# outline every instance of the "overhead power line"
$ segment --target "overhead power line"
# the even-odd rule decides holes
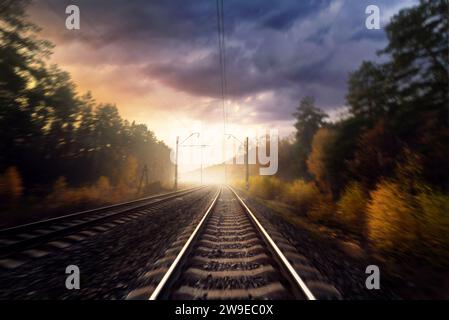
[[[222,102],[224,128],[226,128],[226,122],[227,118],[226,111],[226,105],[225,105],[227,94],[226,64],[226,53],[225,36],[224,19],[223,0],[216,0],[217,8],[217,27],[218,35],[219,53],[220,75],[220,82]]]
[[[224,138],[226,134],[226,124],[227,120],[226,109],[227,84],[226,77],[226,54],[225,35],[223,5],[223,0],[216,0],[217,14],[217,25],[218,37],[219,55],[220,83],[222,103],[223,123],[223,161],[225,180],[226,181],[227,172],[226,167],[226,157],[225,140]]]

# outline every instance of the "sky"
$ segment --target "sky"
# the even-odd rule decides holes
[[[223,128],[217,25],[216,0],[179,1],[169,0],[35,0],[29,11],[29,18],[42,28],[41,36],[56,44],[51,60],[71,74],[81,93],[90,90],[98,102],[115,103],[124,119],[145,124],[169,145],[173,145],[176,135],[187,136],[191,132]],[[226,76],[228,87],[226,103],[227,132],[237,135],[248,128],[276,128],[283,137],[293,131],[293,114],[302,97],[309,95],[314,97],[318,106],[335,117],[344,107],[348,73],[357,69],[363,60],[379,60],[375,52],[385,47],[387,41],[384,28],[389,19],[401,9],[415,4],[417,0],[244,0],[224,0],[224,17],[226,56]],[[78,5],[81,13],[81,30],[67,30],[65,8],[72,3]],[[368,30],[365,25],[367,6],[374,4],[380,8],[381,30]]]

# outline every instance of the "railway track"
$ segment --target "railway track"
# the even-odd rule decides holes
[[[273,238],[240,197],[230,188],[226,187],[219,190],[198,224],[187,228],[178,239],[155,264],[153,268],[144,274],[139,280],[140,286],[128,294],[127,299],[284,299],[301,299],[312,300],[325,298],[330,299],[340,298],[338,291],[315,269],[310,265],[305,257],[301,255],[275,231],[271,230]]]
[[[19,226],[0,230],[0,267],[14,267],[14,260],[5,259],[11,255],[19,252],[22,250],[29,249],[27,253],[32,256],[39,257],[39,252],[31,250],[34,247],[46,242],[66,236],[71,237],[70,235],[76,232],[92,227],[98,232],[104,231],[116,225],[125,223],[146,213],[140,213],[135,211],[147,208],[157,209],[158,205],[163,204],[168,201],[195,192],[205,187],[196,187],[183,190],[148,197],[132,201],[71,214],[59,217]],[[51,243],[56,247],[64,248],[64,242],[55,241]],[[93,232],[85,231],[86,236]],[[75,238],[78,236],[71,236]]]

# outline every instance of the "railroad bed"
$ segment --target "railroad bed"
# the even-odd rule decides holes
[[[43,255],[44,251],[32,249],[37,246],[46,243],[56,248],[64,248],[68,246],[67,242],[76,241],[97,233],[106,231],[118,225],[123,224],[138,218],[147,214],[149,212],[143,210],[155,211],[170,201],[202,189],[205,187],[197,187],[188,189],[161,194],[123,203],[103,207],[36,222],[0,230],[0,268],[12,269],[23,263],[25,258],[37,258]],[[11,258],[11,256],[19,256],[19,259]]]
[[[226,188],[221,196],[195,246],[189,257],[189,264],[176,283],[170,298],[179,299],[209,299],[282,298],[286,299],[294,297],[283,280],[275,263],[259,234],[231,191]]]
[[[142,283],[147,284],[127,295],[129,299],[277,299],[306,299],[315,300],[315,296],[295,269],[302,269],[320,298],[339,298],[338,290],[325,283],[316,269],[312,269],[303,256],[295,253],[293,248],[287,244],[280,246],[289,251],[288,259],[250,210],[232,189],[224,187],[217,195],[195,230],[187,229],[177,243],[166,251],[167,256],[161,258],[154,269],[147,272],[143,277]],[[172,253],[177,252],[176,259]]]

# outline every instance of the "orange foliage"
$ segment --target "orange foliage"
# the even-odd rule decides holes
[[[16,167],[9,167],[4,174],[0,176],[0,197],[3,197],[10,201],[14,201],[21,197],[23,192],[23,188],[21,175]]]
[[[326,168],[326,161],[328,160],[326,157],[326,147],[334,143],[336,136],[334,131],[330,129],[326,128],[322,128],[317,131],[314,137],[312,143],[312,150],[307,162],[308,169],[310,173],[312,173],[319,186],[326,192],[330,191],[330,188],[328,180],[328,176]]]
[[[291,183],[288,183],[285,188],[282,198],[285,202],[289,204],[294,206],[299,212],[303,213],[307,213],[314,203],[315,203],[319,196],[319,191],[316,186],[312,183],[303,181],[305,180],[296,180]]]

